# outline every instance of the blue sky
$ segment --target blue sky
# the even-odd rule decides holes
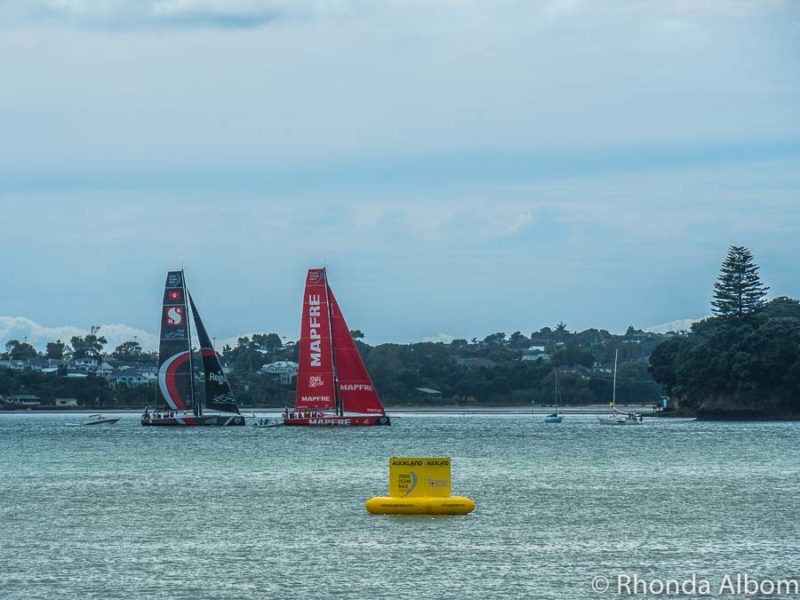
[[[340,2],[229,0],[98,1],[94,0],[32,1],[0,4],[0,275],[0,336],[48,336],[59,326],[117,325],[119,334],[155,332],[164,272],[182,264],[211,333],[221,339],[262,330],[296,338],[305,268],[325,264],[347,320],[373,343],[532,330],[564,320],[571,329],[643,327],[707,314],[713,279],[730,243],[751,247],[774,294],[800,296],[796,259],[800,252],[800,10],[794,2],[744,0],[598,3],[578,0],[522,1]]]

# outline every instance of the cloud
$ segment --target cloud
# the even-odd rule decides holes
[[[0,317],[0,344],[4,345],[10,340],[26,341],[38,349],[43,350],[48,342],[59,340],[68,343],[72,336],[83,336],[89,333],[88,329],[70,325],[50,327],[43,326],[30,319],[23,317]],[[123,342],[137,338],[144,349],[150,351],[156,349],[158,345],[157,336],[151,333],[122,324],[110,324],[100,326],[99,334],[109,340],[105,350],[111,351]]]
[[[84,27],[119,29],[179,27],[245,28],[257,27],[278,19],[302,15],[305,9],[302,2],[298,4],[277,0],[90,0],[35,0],[25,2],[23,9],[17,11],[32,21],[40,21]]]
[[[685,331],[690,330],[692,325],[708,317],[708,316],[691,319],[681,319],[642,328],[645,331],[656,333],[663,333]]]
[[[617,17],[630,20],[646,18],[658,23],[654,29],[686,27],[682,19],[701,18],[710,15],[744,17],[780,10],[789,5],[787,0],[636,0],[611,5],[583,0],[507,0],[503,1],[437,0],[387,0],[380,2],[363,0],[19,0],[4,2],[0,13],[18,20],[37,21],[69,26],[103,28],[111,30],[196,27],[219,28],[252,28],[283,20],[313,20],[345,17],[355,19],[372,18],[385,25],[401,26],[413,23],[428,29],[453,26],[472,28],[477,21],[485,28],[504,27],[503,20],[510,16],[517,20],[552,23],[573,19]]]
[[[446,333],[439,333],[434,335],[423,338],[422,342],[441,343],[448,344],[455,340],[456,336]]]

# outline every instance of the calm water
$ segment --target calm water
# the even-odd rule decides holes
[[[139,427],[137,416],[125,415],[115,427],[70,427],[76,415],[1,415],[0,420],[0,597],[5,598],[465,598],[583,599],[620,596],[592,593],[589,583],[594,575],[636,574],[653,578],[701,576],[718,580],[727,574],[745,573],[760,577],[800,577],[800,423],[725,424],[651,420],[639,427],[601,427],[593,417],[571,416],[561,425],[543,425],[541,416],[398,416],[390,428],[312,430],[303,428],[160,429]],[[362,506],[366,498],[387,493],[387,458],[393,455],[452,455],[454,493],[475,498],[478,509],[470,516],[434,518],[370,516]]]

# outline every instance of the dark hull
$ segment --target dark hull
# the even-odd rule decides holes
[[[120,420],[120,416],[116,418],[112,418],[102,419],[90,421],[83,423],[84,426],[88,426],[108,424],[114,424]]]
[[[141,423],[144,426],[172,427],[201,426],[245,426],[245,416],[237,415],[212,415],[192,416],[188,416],[155,418],[151,417],[146,418],[142,416]]]
[[[302,417],[284,417],[283,425],[291,426],[332,427],[378,426],[387,426],[391,424],[390,418],[385,415],[364,415],[352,416],[320,415],[322,416]]]

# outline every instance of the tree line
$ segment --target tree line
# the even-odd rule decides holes
[[[713,316],[693,325],[689,334],[671,337],[654,348],[651,358],[651,372],[655,380],[663,386],[679,411],[703,418],[733,419],[766,418],[800,418],[800,301],[783,296],[766,301],[767,287],[761,280],[758,267],[751,252],[743,246],[732,246],[722,264],[715,284],[711,304]]]
[[[621,350],[617,396],[621,403],[656,403],[662,391],[648,372],[648,355],[664,336],[629,328],[624,335],[615,335],[599,328],[572,333],[563,322],[528,334],[496,332],[481,339],[456,339],[448,343],[434,342],[370,345],[364,342],[364,334],[356,329],[352,333],[377,389],[387,405],[512,405],[551,404],[554,399],[554,376],[558,368],[562,401],[566,404],[607,403],[611,397],[611,367],[615,350]],[[295,385],[284,385],[261,370],[264,365],[280,361],[298,361],[298,348],[294,341],[284,341],[275,332],[240,337],[235,345],[224,345],[220,353],[238,400],[244,406],[293,406]],[[65,367],[58,378],[32,370],[0,370],[0,395],[35,393],[46,401],[65,396],[74,397],[93,407],[137,407],[152,404],[155,396],[155,386],[111,385],[100,377],[91,374],[84,380],[68,380]],[[94,328],[87,336],[71,339],[69,345],[54,341],[40,356],[34,349],[32,355],[48,358],[78,358],[113,359],[155,366],[156,356],[142,351],[137,341],[124,342],[111,353],[104,354],[105,339]],[[21,359],[32,353],[9,341],[6,358]]]

